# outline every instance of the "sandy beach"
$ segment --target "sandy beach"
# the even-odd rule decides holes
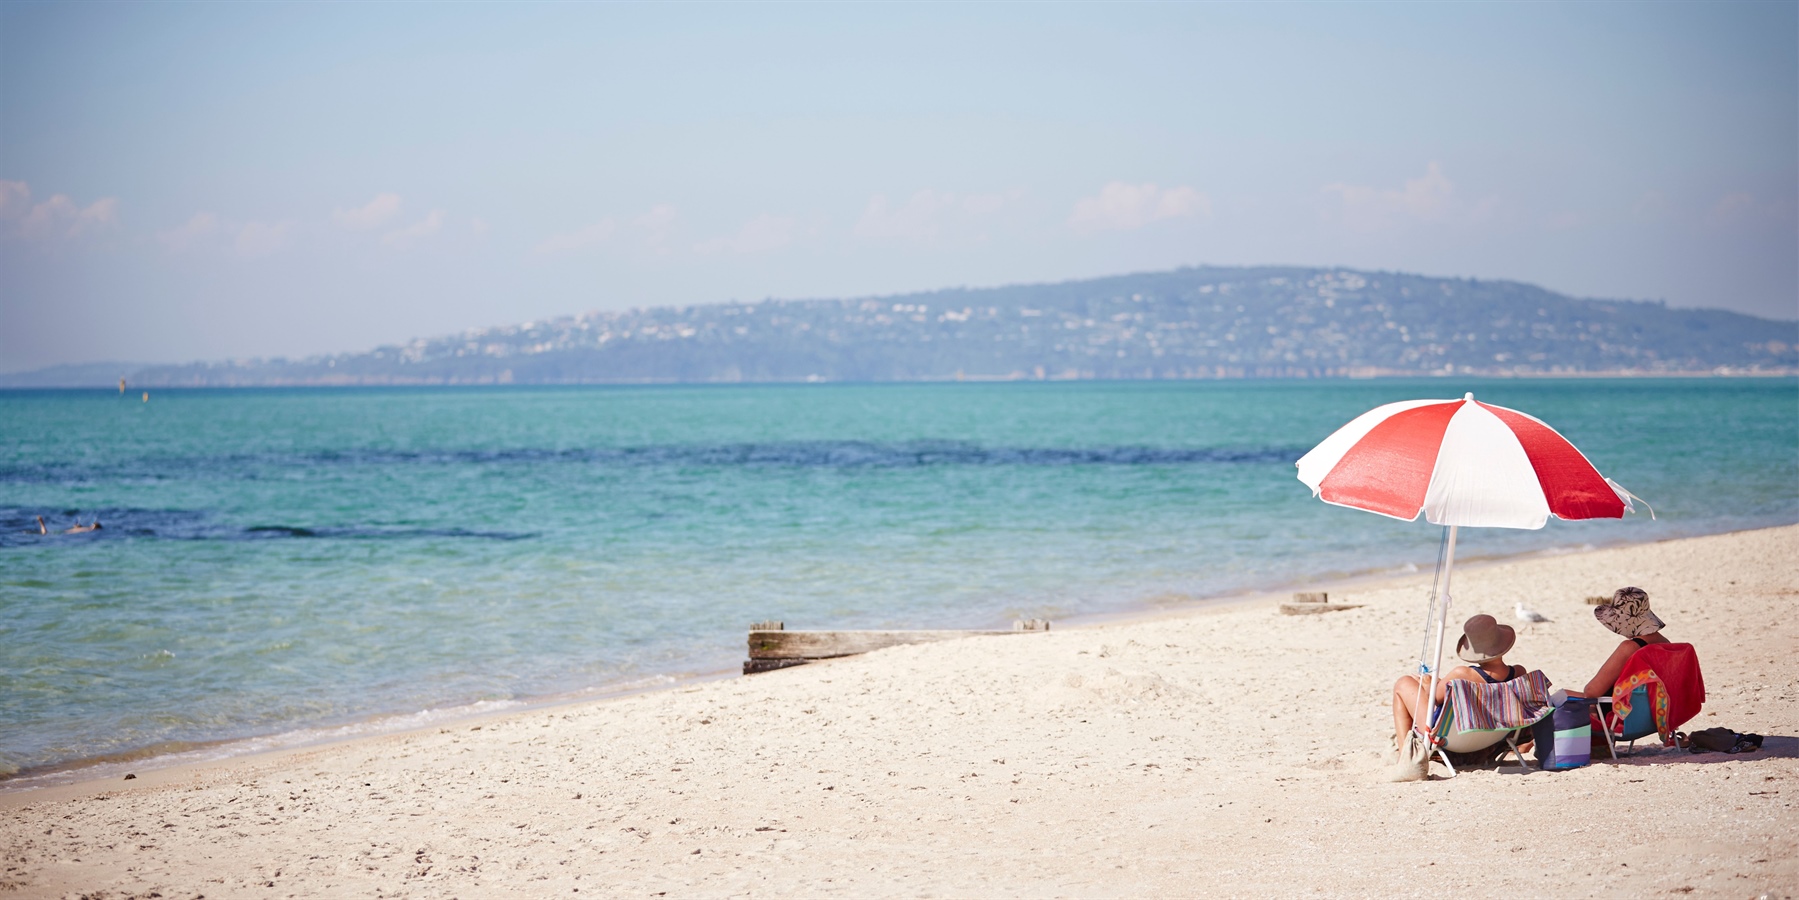
[[[1275,596],[1089,627],[898,648],[798,668],[297,751],[0,796],[0,893],[26,897],[960,896],[1435,895],[1478,892],[1516,896],[1791,896],[1799,893],[1799,564],[1799,526],[1476,565],[1457,572],[1455,621],[1483,611],[1509,623],[1520,600],[1554,620],[1521,631],[1511,658],[1570,688],[1584,683],[1617,639],[1594,622],[1584,598],[1630,583],[1646,588],[1672,639],[1697,645],[1710,699],[1691,729],[1720,725],[1768,736],[1762,752],[1736,756],[1644,748],[1627,759],[1559,773],[1480,769],[1422,784],[1383,784],[1389,686],[1416,654],[1430,573],[1333,589],[1331,599],[1363,608],[1320,616],[1278,616]]]

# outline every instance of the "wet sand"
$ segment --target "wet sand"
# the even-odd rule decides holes
[[[0,796],[0,893],[20,896],[307,897],[404,896],[1129,896],[1502,893],[1517,896],[1794,896],[1799,883],[1799,525],[1784,528],[1484,564],[1457,573],[1455,621],[1482,611],[1510,624],[1519,599],[1554,621],[1521,630],[1511,661],[1542,669],[1560,686],[1582,685],[1618,639],[1595,623],[1583,598],[1632,583],[1646,588],[1672,639],[1697,645],[1710,697],[1694,728],[1723,725],[1768,736],[1763,751],[1734,757],[1644,747],[1624,761],[1557,773],[1480,769],[1424,784],[1384,784],[1382,758],[1391,728],[1386,690],[1416,654],[1429,574],[1355,584],[1331,597],[1363,608],[1317,616],[1277,616],[1275,597],[1068,630],[897,648],[788,670],[299,750]]]

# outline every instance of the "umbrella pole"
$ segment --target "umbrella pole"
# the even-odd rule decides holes
[[[1458,531],[1458,526],[1451,524],[1449,530],[1444,565],[1443,585],[1440,604],[1438,608],[1437,636],[1434,662],[1431,668],[1432,686],[1426,693],[1425,716],[1423,720],[1425,732],[1429,732],[1432,727],[1432,715],[1435,711],[1435,699],[1436,687],[1442,681],[1441,666],[1452,597],[1451,579]]]

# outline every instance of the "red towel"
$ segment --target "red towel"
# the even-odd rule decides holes
[[[1629,694],[1637,685],[1649,684],[1649,697],[1657,729],[1664,740],[1698,713],[1705,699],[1703,679],[1694,647],[1686,642],[1646,645],[1632,655],[1625,665],[1613,688],[1613,704],[1619,721],[1630,714]]]

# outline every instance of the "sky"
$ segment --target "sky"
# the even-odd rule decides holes
[[[435,335],[597,310],[779,298],[843,297],[1071,279],[1197,265],[1320,265],[1526,281],[1577,296],[1658,300],[1792,320],[1799,310],[1799,3],[1377,4],[420,4],[14,3],[0,4],[0,372],[93,361],[176,362],[348,352]]]

